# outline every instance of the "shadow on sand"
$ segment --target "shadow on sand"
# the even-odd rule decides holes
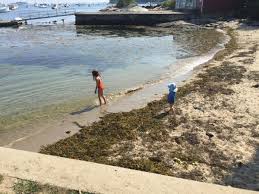
[[[231,176],[226,177],[225,182],[228,185],[230,185],[234,187],[238,187],[239,188],[252,190],[259,191],[259,145],[258,143],[256,153],[253,159],[248,163],[237,162],[237,166],[233,169],[233,172]]]

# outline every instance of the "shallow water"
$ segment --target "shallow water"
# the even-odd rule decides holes
[[[4,28],[0,29],[0,119],[0,132],[5,133],[11,129],[23,127],[29,124],[51,118],[53,119],[60,115],[96,105],[97,101],[94,92],[95,84],[91,76],[91,71],[96,68],[101,72],[106,86],[105,93],[110,99],[120,93],[124,92],[128,89],[162,79],[172,73],[177,75],[177,70],[187,64],[178,64],[178,60],[199,55],[207,52],[216,46],[222,38],[221,34],[212,30],[196,29],[176,29],[168,30],[148,27],[110,28],[95,28],[84,26],[75,26],[71,24],[63,25],[30,25],[19,28]],[[204,41],[204,36],[210,37]]]

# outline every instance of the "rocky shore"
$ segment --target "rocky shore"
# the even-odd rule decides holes
[[[210,62],[201,66],[199,71],[178,90],[176,107],[176,117],[169,114],[166,98],[149,103],[145,108],[124,112],[107,114],[99,121],[88,127],[83,127],[80,132],[68,138],[51,145],[46,146],[41,149],[42,153],[118,166],[200,181],[225,185],[255,190],[259,190],[259,156],[258,152],[259,140],[259,94],[258,90],[259,74],[259,29],[235,22],[226,22],[218,24],[210,24],[212,28],[219,26],[227,32],[231,38],[225,49],[217,54]]]

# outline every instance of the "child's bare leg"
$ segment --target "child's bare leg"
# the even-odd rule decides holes
[[[173,106],[172,106],[171,110],[174,115],[175,115],[175,110]]]
[[[173,106],[174,105],[170,104],[170,110],[168,111],[172,112]]]
[[[100,107],[102,104],[102,102],[101,97],[102,96],[98,95]]]
[[[171,111],[173,114],[175,118],[176,116],[176,114],[174,106],[172,105]]]
[[[102,95],[103,101],[104,99],[104,104],[107,104],[106,98]]]

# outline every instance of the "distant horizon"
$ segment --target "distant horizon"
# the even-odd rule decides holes
[[[20,2],[33,3],[31,4],[38,3],[109,3],[109,0],[3,0],[0,2],[6,4]]]

